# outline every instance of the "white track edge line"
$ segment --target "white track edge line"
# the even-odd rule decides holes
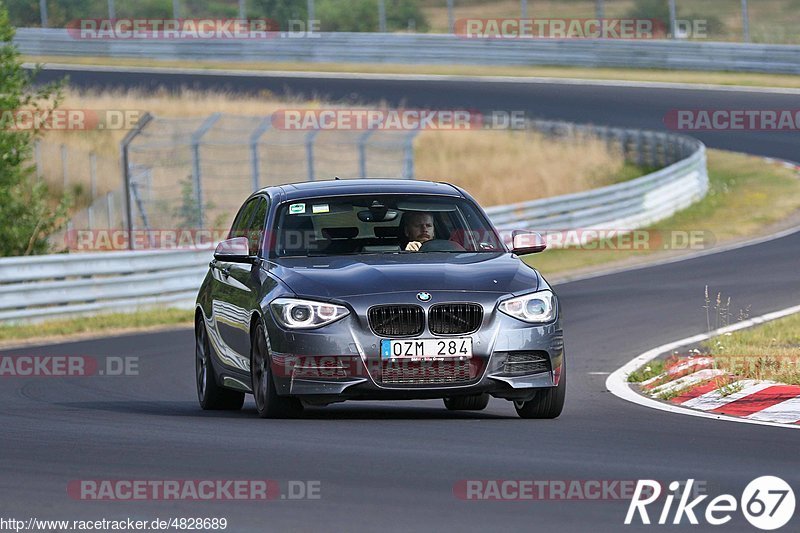
[[[703,341],[713,337],[747,328],[794,314],[800,312],[800,305],[798,305],[749,319],[705,334],[699,334],[662,345],[642,353],[611,374],[606,381],[606,387],[609,392],[622,399],[642,406],[669,412],[711,419],[792,429],[800,429],[800,425],[763,421],[704,412],[662,402],[639,394],[627,383],[627,376],[635,370],[666,352],[688,345]]]

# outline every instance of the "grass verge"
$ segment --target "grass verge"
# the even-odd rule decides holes
[[[718,368],[725,370],[743,379],[770,380],[788,384],[800,385],[800,314],[796,314],[709,340],[703,343],[703,348],[715,359]]]
[[[627,381],[631,383],[640,383],[659,375],[665,371],[667,364],[666,360],[662,359],[656,359],[646,364],[645,366],[641,367],[628,375]]]
[[[420,75],[533,77],[663,83],[676,83],[754,87],[791,88],[800,88],[800,77],[794,75],[724,72],[712,72],[677,70],[593,68],[546,66],[483,66],[461,65],[421,65],[342,63],[276,62],[166,61],[147,59],[53,56],[25,56],[24,61],[32,63],[45,63],[131,67],[187,68],[210,70],[241,70],[264,71],[393,74]]]
[[[551,249],[539,254],[526,256],[525,261],[539,269],[544,275],[565,277],[593,270],[647,261],[653,258],[696,251],[698,247],[681,246],[678,237],[687,232],[702,232],[701,249],[772,232],[776,224],[796,216],[800,208],[800,181],[794,171],[766,161],[758,157],[716,150],[708,150],[708,161],[710,188],[706,197],[688,208],[663,221],[646,228],[651,239],[650,244],[635,249],[621,249],[619,241],[604,240],[596,242],[592,247]]]
[[[108,333],[118,333],[170,326],[192,325],[194,310],[167,308],[163,309],[143,310],[132,313],[117,313],[75,318],[52,320],[34,324],[0,325],[0,345],[8,345],[18,341],[33,339],[44,342],[53,339],[85,336],[85,334]]]

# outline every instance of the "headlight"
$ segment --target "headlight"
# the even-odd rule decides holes
[[[510,316],[529,323],[544,323],[551,322],[555,317],[555,296],[550,290],[545,290],[509,299],[500,303],[499,308],[500,311]]]
[[[270,305],[277,320],[282,326],[291,329],[308,329],[317,328],[331,323],[347,315],[349,311],[343,306],[327,303],[291,298],[277,298]]]

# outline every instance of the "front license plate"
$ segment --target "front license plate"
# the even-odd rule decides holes
[[[429,360],[459,358],[472,358],[472,338],[442,338],[439,339],[381,340],[381,359],[400,359]]]

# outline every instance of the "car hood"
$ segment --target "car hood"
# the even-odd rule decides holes
[[[420,253],[416,254],[385,254],[274,259],[267,264],[268,272],[281,279],[296,295],[325,298],[341,298],[346,296],[413,291],[481,291],[503,294],[533,291],[539,287],[540,279],[536,271],[511,253]]]

